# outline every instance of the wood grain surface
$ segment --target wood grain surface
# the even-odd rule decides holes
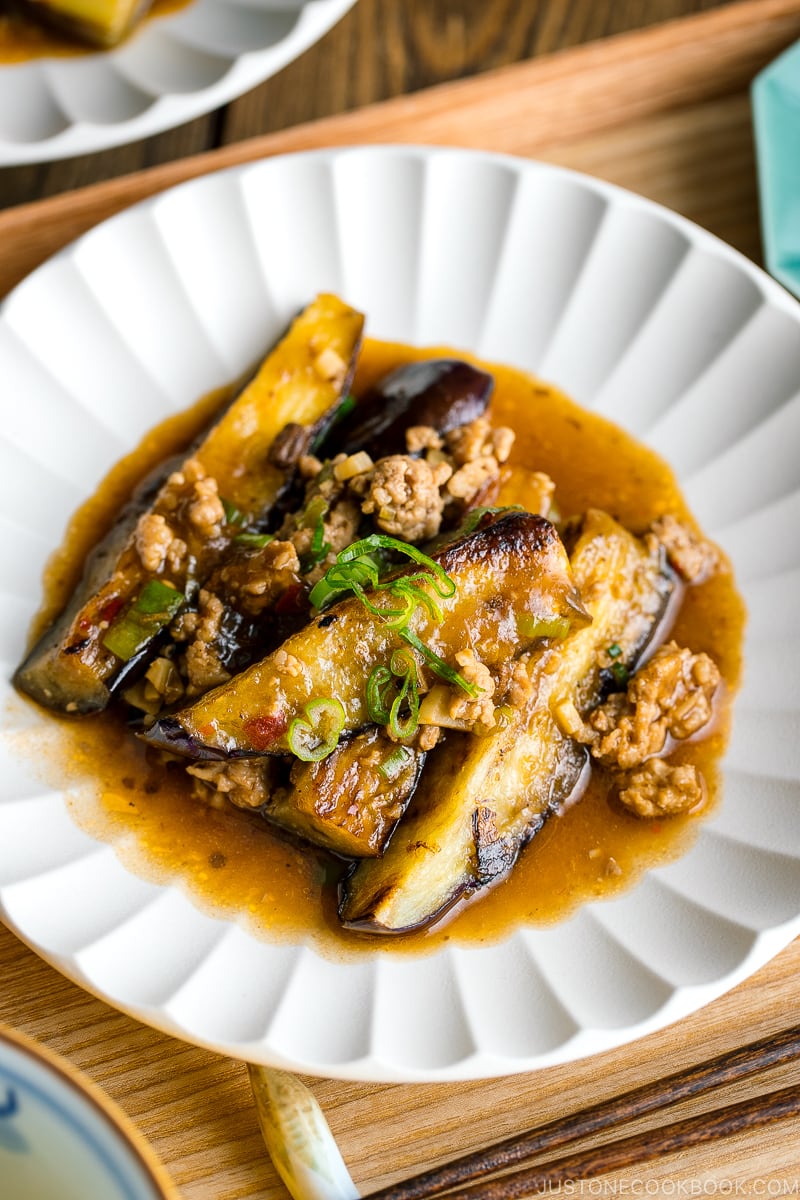
[[[800,34],[800,0],[750,0],[696,18],[565,51],[359,112],[225,146],[222,151],[0,213],[0,294],[28,267],[100,217],[183,176],[293,147],[385,138],[489,145],[562,163],[628,186],[683,212],[754,257],[759,255],[758,221],[747,87],[754,72]],[[311,1080],[360,1189],[368,1191],[454,1156],[797,1022],[799,941],[734,990],[679,1025],[593,1060],[488,1082],[432,1085],[369,1085]],[[263,1150],[244,1065],[176,1041],[127,1018],[65,979],[0,927],[0,1018],[64,1054],[110,1093],[149,1139],[187,1200],[252,1200],[286,1196]],[[800,1193],[800,1121],[794,1121],[665,1158],[638,1170],[612,1172],[582,1195],[775,1195]],[[494,42],[487,31],[480,61],[486,65],[513,46],[521,52],[552,45],[560,11],[574,41],[580,13],[587,32],[599,33],[591,11],[638,13],[645,7],[664,14],[668,4],[620,4],[494,5],[510,28]],[[800,1066],[727,1091],[727,1101],[779,1086],[800,1086]],[[441,71],[468,74],[479,62],[456,36]],[[427,75],[407,76],[401,53],[389,81],[397,92]],[[248,130],[247,106],[260,103],[254,95],[224,115]],[[408,31],[401,5],[386,3],[392,29]],[[424,40],[424,23],[415,25],[415,45],[439,61],[435,44]],[[351,20],[376,20],[377,5],[361,0]],[[680,1115],[718,1106],[723,1097],[684,1104]],[[331,48],[349,38],[345,22],[332,36]],[[645,1118],[630,1130],[651,1127],[655,1118]]]
[[[131,145],[55,163],[0,169],[0,207],[21,203],[168,162],[262,134],[347,111],[446,81],[471,76],[492,68],[707,9],[716,8],[731,0],[359,0],[341,22],[321,41],[275,77],[228,106],[181,127]]]

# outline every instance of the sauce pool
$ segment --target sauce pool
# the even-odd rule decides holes
[[[253,813],[199,802],[180,763],[164,763],[126,730],[121,716],[111,713],[77,719],[52,717],[57,731],[45,768],[55,787],[66,790],[75,821],[99,839],[112,842],[130,870],[158,881],[179,880],[204,910],[244,920],[256,935],[272,941],[304,941],[333,956],[373,952],[380,946],[422,954],[449,942],[472,944],[498,941],[520,925],[553,923],[589,900],[611,896],[631,886],[644,871],[679,856],[690,847],[701,820],[719,799],[719,761],[727,738],[727,711],[723,711],[709,738],[681,746],[672,759],[696,763],[705,778],[708,798],[702,812],[660,820],[639,820],[615,803],[607,776],[595,770],[580,800],[544,824],[506,880],[462,905],[432,930],[387,938],[342,931],[336,917],[336,881],[343,867],[323,852],[293,844]],[[508,477],[497,503],[525,504],[528,473],[543,470],[555,480],[557,505],[562,517],[601,507],[637,533],[665,511],[692,523],[672,472],[660,458],[611,423],[578,407],[555,389],[520,371],[473,360],[496,378],[490,416],[496,425],[510,425],[517,433]],[[74,517],[65,541],[48,568],[40,627],[65,603],[89,546],[103,534],[131,484],[202,428],[222,397],[218,393],[147,435],[140,447],[114,468],[95,495]],[[710,655],[721,669],[727,710],[740,677],[744,608],[726,567],[704,583],[688,589],[670,635],[681,645]],[[353,390],[360,393],[389,370],[409,361],[453,352],[366,341]]]

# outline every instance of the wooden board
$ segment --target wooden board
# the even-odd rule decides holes
[[[800,34],[800,1],[760,0],[552,56],[180,162],[0,214],[0,294],[61,245],[109,214],[172,183],[220,167],[294,149],[354,142],[409,141],[485,147],[554,161],[604,177],[678,209],[755,258],[760,252],[747,86],[754,73]],[[790,1024],[796,1019],[800,949],[798,941],[736,990],[675,1027],[598,1059],[490,1082],[452,1085],[364,1085],[312,1080],[357,1183],[365,1191],[441,1160]],[[59,976],[5,930],[0,931],[0,1018],[68,1056],[116,1099],[149,1138],[187,1200],[242,1200],[285,1195],[262,1148],[243,1065],[176,1042],[121,1015]],[[713,1146],[701,1147],[642,1169],[607,1175],[603,1194],[661,1186],[665,1195],[766,1192],[769,1185],[800,1189],[799,1120]],[[773,1086],[800,1081],[800,1067],[776,1073]],[[732,1094],[762,1090],[758,1084]]]

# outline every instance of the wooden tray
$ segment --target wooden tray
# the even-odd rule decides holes
[[[551,56],[310,125],[303,126],[0,214],[0,295],[54,251],[102,218],[162,188],[210,170],[276,153],[334,144],[399,141],[483,147],[544,159],[599,175],[679,210],[751,256],[760,256],[755,181],[747,88],[753,75],[800,34],[800,0],[758,0]],[[420,1168],[780,1028],[796,1020],[800,940],[750,980],[678,1026],[597,1059],[487,1083],[444,1085],[362,1085],[320,1080],[312,1081],[358,1185],[365,1192]],[[285,1195],[263,1149],[243,1065],[174,1041],[123,1016],[68,982],[0,927],[0,1018],[65,1054],[111,1094],[147,1135],[187,1199],[241,1200]],[[669,1158],[641,1170],[604,1176],[606,1195],[660,1182],[665,1194],[692,1195],[691,1187],[766,1189],[770,1180],[797,1187],[800,1120]],[[775,1086],[800,1081],[800,1069],[775,1074]]]

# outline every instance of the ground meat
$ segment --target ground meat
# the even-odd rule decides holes
[[[626,693],[613,695],[606,703],[598,707],[588,718],[592,755],[604,764],[627,770],[638,766],[663,750],[668,735],[678,739],[689,737],[708,724],[713,714],[713,699],[720,681],[720,673],[715,663],[704,653],[694,654],[672,642],[663,647],[630,680]]]
[[[638,816],[644,818],[667,816],[689,811],[700,805],[705,798],[702,777],[694,764],[672,764],[660,758],[652,758],[628,776],[619,793],[619,799],[623,805]]]
[[[297,464],[299,472],[304,479],[312,479],[316,477],[322,469],[323,464],[316,456],[309,454],[302,454],[299,459]]]
[[[193,486],[193,499],[188,508],[188,520],[203,537],[211,539],[219,536],[221,527],[225,520],[225,510],[218,493],[218,485],[214,478],[208,476],[196,481]]]
[[[291,541],[276,539],[263,547],[236,557],[220,570],[219,577],[219,587],[226,600],[241,611],[257,616],[282,596],[291,587],[298,584],[300,566],[296,549]]]
[[[444,444],[442,438],[432,426],[424,425],[408,427],[405,432],[406,446],[409,453],[415,454],[427,449],[440,450]]]
[[[456,466],[461,467],[478,459],[489,456],[493,457],[498,464],[506,461],[510,453],[515,437],[514,431],[507,427],[499,427],[494,430],[486,417],[480,417],[468,424],[448,432],[445,437],[447,448]]]
[[[421,725],[417,734],[416,741],[416,748],[422,752],[426,752],[434,748],[440,739],[442,734],[440,727],[433,725]]]
[[[298,658],[281,648],[276,651],[273,657],[274,666],[278,672],[287,676],[295,678],[301,676],[304,670],[304,665]]]
[[[471,697],[460,688],[453,688],[449,708],[449,714],[452,718],[473,723],[479,723],[490,729],[496,724],[493,700],[495,689],[495,683],[489,670],[475,655],[471,648],[456,653],[456,661],[465,680],[481,690],[475,698]]]
[[[164,516],[153,513],[144,513],[139,517],[134,536],[134,544],[140,560],[145,569],[152,573],[158,573],[167,565],[174,571],[179,570],[187,549],[185,542],[176,536]]]
[[[199,695],[230,678],[229,672],[222,666],[216,646],[225,606],[218,597],[205,589],[201,589],[198,598],[198,611],[193,614],[186,614],[173,623],[173,632],[177,639],[192,637],[183,656],[183,671],[187,681],[187,696]]]
[[[447,492],[456,499],[471,500],[489,483],[497,480],[499,473],[499,463],[493,455],[483,455],[463,465],[452,475],[447,484]]]
[[[246,809],[258,809],[264,806],[270,798],[270,771],[262,759],[233,759],[228,761],[196,764],[187,767],[187,773],[205,785],[203,799],[208,799],[208,788],[215,795],[224,797],[238,807]]]
[[[719,553],[716,548],[670,514],[666,514],[652,523],[651,531],[658,543],[664,547],[668,560],[678,574],[689,583],[700,583],[718,570],[720,563]]]
[[[432,466],[422,459],[416,459],[403,455],[393,455],[377,461],[369,480],[369,488],[361,507],[364,514],[374,514],[375,524],[387,533],[411,542],[417,542],[433,537],[439,532],[444,504],[440,488],[450,476],[451,468],[446,462]]]
[[[330,546],[330,555],[334,556],[356,539],[357,533],[361,518],[361,510],[359,504],[349,497],[345,497],[333,506],[324,520],[324,539]]]

